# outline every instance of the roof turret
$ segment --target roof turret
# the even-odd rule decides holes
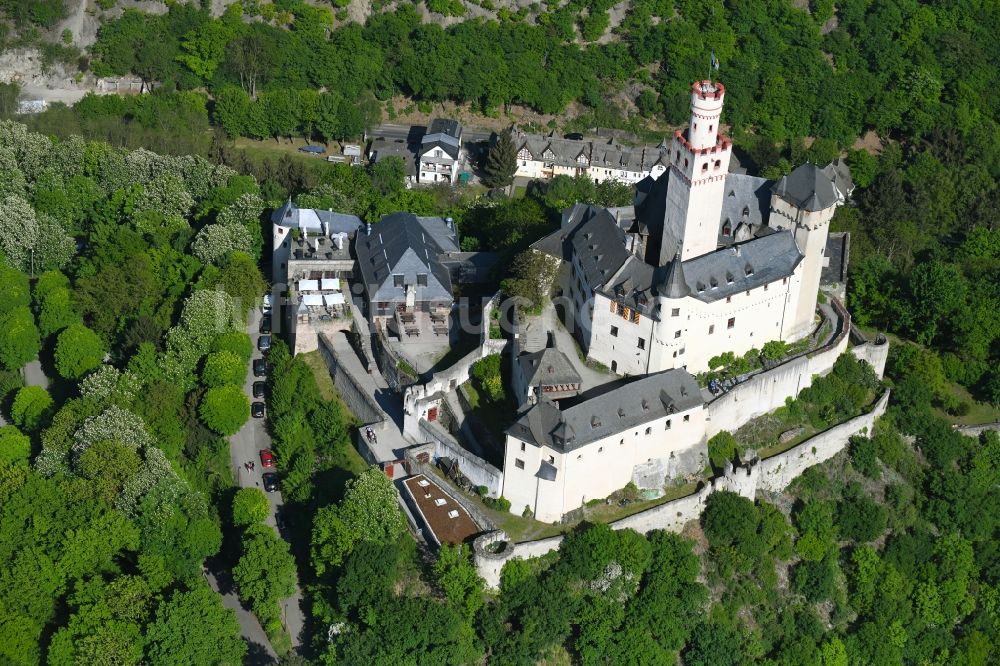
[[[682,298],[690,294],[690,288],[685,279],[681,258],[681,249],[679,245],[676,254],[673,260],[668,264],[663,281],[658,285],[657,292],[660,296],[676,299]]]

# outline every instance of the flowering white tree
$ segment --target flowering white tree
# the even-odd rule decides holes
[[[199,231],[191,245],[192,253],[200,260],[205,263],[220,264],[232,252],[237,251],[250,254],[252,242],[250,235],[246,227],[240,224],[220,224],[216,223],[207,225]]]
[[[82,379],[79,385],[80,392],[82,397],[100,404],[106,404],[110,402],[120,405],[130,404],[138,394],[142,387],[142,380],[129,370],[123,372],[111,365],[104,364]]]
[[[107,440],[114,440],[134,450],[140,451],[152,446],[154,441],[142,418],[131,412],[120,407],[113,405],[97,416],[87,419],[74,435],[73,454],[77,457],[95,443]]]
[[[38,228],[38,234],[35,246],[34,259],[34,271],[60,269],[66,265],[76,252],[76,241],[56,219],[48,215],[41,214],[37,216]]]
[[[193,385],[194,379],[193,373],[199,361],[210,351],[212,343],[218,334],[243,327],[242,314],[230,295],[220,290],[200,290],[193,293],[185,303],[179,324],[171,328],[166,335],[167,349],[161,360],[161,366],[166,377],[185,386]]]
[[[186,218],[194,204],[194,199],[186,189],[184,181],[178,174],[164,173],[154,179],[143,184],[143,191],[136,202],[135,210],[152,210],[157,211],[169,218]]]
[[[0,248],[10,264],[21,269],[27,268],[30,264],[30,253],[38,241],[38,222],[34,211],[29,202],[19,196],[7,196],[0,204]]]
[[[219,212],[215,223],[224,225],[235,224],[243,225],[258,224],[259,219],[265,207],[265,202],[257,193],[244,193],[236,201]]]

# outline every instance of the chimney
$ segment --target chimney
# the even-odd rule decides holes
[[[329,225],[328,221],[323,220],[321,224],[322,225],[323,235],[325,236],[329,235]]]
[[[319,253],[319,246],[320,242],[319,238],[315,238],[317,239],[314,239],[314,246],[315,252]]]
[[[342,250],[343,248],[344,235],[342,233],[334,234],[334,240],[337,246],[338,250]]]
[[[371,225],[369,222],[366,226],[366,235],[370,235],[371,233]]]
[[[303,233],[303,237],[305,241],[308,241],[308,228],[304,226],[302,228]]]
[[[449,230],[453,230],[453,218],[448,216],[445,220],[447,226]]]

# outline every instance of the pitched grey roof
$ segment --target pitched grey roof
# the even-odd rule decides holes
[[[839,158],[823,168],[823,172],[833,181],[842,199],[846,199],[853,192],[855,185],[852,178],[849,167],[843,158]]]
[[[783,177],[774,187],[774,193],[799,208],[808,211],[816,211],[823,210],[838,203],[840,199],[832,178],[814,164],[806,163],[798,167],[788,175]]]
[[[395,286],[394,275],[402,275],[404,285],[416,285],[417,301],[443,301],[452,299],[451,282],[448,269],[440,259],[442,254],[458,251],[456,235],[440,217],[418,217],[410,213],[398,212],[384,217],[379,223],[372,225],[370,234],[363,232],[358,234],[355,246],[358,262],[371,301],[405,302],[406,288]],[[427,286],[418,284],[417,275],[427,275]]]
[[[719,232],[719,244],[731,244],[742,224],[748,237],[768,220],[769,215],[772,181],[763,178],[742,174],[728,173],[726,178]],[[728,235],[722,233],[728,223],[730,232]]]
[[[273,224],[287,227],[303,229],[309,232],[323,233],[327,235],[337,233],[345,233],[352,235],[364,225],[357,216],[318,209],[309,209],[299,208],[289,199],[284,205],[273,211],[271,218]]]
[[[461,125],[455,120],[438,118],[433,120],[427,133],[421,139],[420,155],[424,155],[433,148],[439,147],[453,159],[457,159],[460,151]]]
[[[803,257],[790,230],[780,230],[683,262],[684,276],[691,290],[691,296],[705,302],[710,302],[790,276]]]
[[[582,380],[566,356],[559,350],[552,348],[546,348],[538,352],[521,354],[516,360],[521,369],[522,375],[529,386],[568,384],[580,384]]]
[[[676,369],[647,376],[623,385],[614,390],[560,411],[556,405],[544,400],[531,408],[506,431],[521,440],[538,445],[544,445],[563,452],[568,452],[595,441],[628,430],[673,413],[686,411],[703,404],[700,390],[692,376],[686,370]]]

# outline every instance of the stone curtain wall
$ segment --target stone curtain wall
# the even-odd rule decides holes
[[[823,376],[829,373],[838,357],[849,348],[850,315],[837,300],[831,300],[832,305],[840,317],[838,332],[825,347],[792,359],[770,370],[760,372],[708,403],[706,429],[708,438],[723,430],[734,431],[751,419],[769,412],[785,404],[786,398],[797,396],[801,390],[810,386],[815,375]],[[884,367],[888,344],[876,345],[866,342],[859,346],[865,349],[855,354],[866,361],[870,355],[875,362],[869,361],[881,378]]]
[[[336,353],[324,336],[319,347],[339,394],[352,413],[364,424],[377,424],[381,425],[384,419],[381,411],[377,404],[343,367]]]
[[[759,471],[759,478],[756,485],[757,489],[772,492],[780,492],[808,468],[832,458],[843,449],[850,437],[861,432],[871,432],[876,419],[884,414],[888,402],[889,392],[887,389],[871,411],[825,431],[815,436],[786,452],[761,461],[755,466]]]
[[[419,424],[421,440],[432,443],[434,447],[431,457],[434,461],[441,457],[447,457],[458,460],[460,470],[475,486],[487,486],[489,496],[498,497],[502,487],[503,472],[497,468],[464,448],[448,433],[436,424],[421,420]]]
[[[813,437],[785,452],[767,459],[736,468],[729,464],[724,475],[716,478],[693,494],[629,516],[610,524],[613,529],[633,529],[641,533],[657,529],[680,531],[689,521],[698,519],[710,495],[717,490],[727,490],[753,499],[758,490],[779,492],[807,468],[831,458],[845,448],[851,436],[871,430],[876,420],[884,414],[890,393],[887,389],[871,411],[843,423]],[[514,544],[510,543],[497,552],[493,552],[498,542],[510,540],[504,532],[493,532],[476,539],[473,546],[474,558],[479,574],[491,588],[499,586],[500,572],[504,563],[514,557],[526,558],[539,556],[559,548],[562,536],[538,541]]]

